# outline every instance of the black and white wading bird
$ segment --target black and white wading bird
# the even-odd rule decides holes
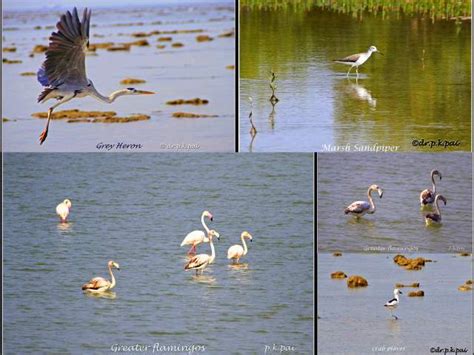
[[[433,213],[429,213],[425,215],[425,222],[427,226],[432,225],[441,225],[441,214],[438,203],[440,199],[441,200],[443,201],[445,205],[447,204],[447,200],[444,196],[437,194],[439,195],[436,195],[434,203],[435,207],[435,212]]]
[[[399,294],[403,294],[402,293],[399,289],[394,289],[394,298],[385,303],[384,307],[385,307],[390,310],[392,317],[395,317],[393,318],[398,319],[398,317],[397,316],[393,314],[393,310],[397,308],[399,303]]]
[[[153,92],[128,88],[115,91],[108,96],[101,95],[95,88],[91,80],[87,78],[85,67],[85,57],[89,42],[89,35],[91,12],[85,8],[81,22],[75,7],[72,13],[68,11],[62,15],[56,26],[58,31],[51,34],[49,46],[46,52],[46,59],[38,71],[37,78],[44,88],[38,98],[38,102],[42,103],[50,99],[55,99],[59,101],[49,108],[46,126],[39,139],[41,144],[46,140],[50,121],[53,110],[57,107],[75,98],[90,96],[104,103],[113,103],[119,96],[128,95],[155,94]]]
[[[378,192],[380,199],[383,195],[383,191],[378,185],[372,184],[374,185],[369,186],[367,193],[368,198],[369,202],[365,201],[356,201],[351,204],[345,208],[344,213],[353,215],[357,218],[361,217],[367,213],[372,214],[375,212],[376,208],[375,204],[372,198],[371,194],[374,190]]]
[[[435,175],[438,176],[440,181],[441,181],[442,177],[440,172],[437,170],[431,170],[432,189],[426,189],[421,192],[419,198],[421,207],[430,206],[434,203],[435,198],[436,194],[436,185],[434,177]]]

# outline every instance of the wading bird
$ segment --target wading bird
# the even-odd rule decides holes
[[[399,294],[404,294],[398,289],[394,289],[394,298],[388,301],[384,306],[385,307],[387,307],[390,311],[393,318],[398,319],[398,317],[397,316],[393,314],[393,310],[396,309],[399,303]]]
[[[71,207],[72,209],[72,204],[70,200],[69,199],[65,199],[62,203],[58,204],[56,208],[56,212],[59,217],[61,222],[64,223],[68,222],[67,221],[67,218],[70,212]]]
[[[436,193],[436,185],[434,177],[436,175],[438,176],[440,181],[441,181],[442,177],[440,172],[437,170],[431,170],[432,189],[426,189],[421,192],[419,198],[421,207],[432,205],[435,199]]]
[[[378,53],[382,55],[383,55],[375,46],[371,46],[368,50],[367,52],[350,55],[350,56],[340,59],[333,60],[334,62],[351,66],[349,70],[345,76],[349,76],[350,71],[355,67],[357,76],[357,78],[359,74],[358,71],[358,67],[365,63],[370,57],[373,53]]]
[[[189,270],[193,269],[196,270],[196,275],[198,275],[200,269],[201,270],[201,274],[206,267],[214,262],[215,258],[215,250],[212,239],[215,237],[219,240],[220,238],[219,234],[213,230],[209,230],[209,241],[211,248],[211,255],[205,254],[199,254],[191,258],[184,268],[185,270]]]
[[[55,99],[59,101],[49,108],[46,126],[39,139],[41,144],[46,140],[52,113],[55,108],[75,98],[90,96],[104,103],[113,103],[119,96],[128,95],[153,94],[155,92],[139,90],[132,88],[123,89],[112,92],[109,96],[104,96],[96,90],[91,80],[87,79],[85,67],[85,56],[89,43],[89,34],[91,11],[85,8],[81,22],[79,19],[77,10],[75,7],[72,13],[68,11],[62,15],[57,25],[57,31],[51,34],[49,46],[46,52],[46,59],[38,71],[37,78],[44,88],[38,98],[38,102],[42,103],[50,99]]]
[[[370,202],[364,201],[356,201],[351,204],[344,210],[345,214],[350,214],[355,216],[358,218],[366,214],[366,213],[373,214],[376,209],[375,204],[371,196],[372,191],[377,191],[381,199],[383,195],[383,190],[377,185],[373,184],[368,188],[367,195]]]
[[[439,225],[441,224],[441,215],[440,210],[438,205],[438,201],[441,200],[443,201],[445,205],[447,204],[447,200],[444,196],[437,194],[434,202],[435,208],[435,213],[428,213],[425,217],[425,222],[427,226],[432,224]]]
[[[241,235],[241,239],[243,246],[237,244],[232,246],[228,249],[227,258],[232,260],[237,263],[239,262],[239,259],[247,254],[248,250],[245,240],[245,239],[249,239],[251,243],[252,242],[252,238],[251,234],[246,231],[243,231]]]
[[[213,215],[208,211],[204,211],[201,216],[201,222],[206,232],[198,230],[193,231],[187,234],[183,240],[180,246],[189,245],[193,245],[188,252],[188,254],[196,253],[196,246],[201,243],[208,243],[209,241],[208,237],[210,231],[205,222],[204,218],[207,218],[213,221]]]
[[[96,293],[104,292],[111,289],[115,287],[116,283],[115,278],[112,272],[112,268],[117,268],[115,269],[120,270],[119,264],[113,261],[108,261],[108,268],[111,278],[111,282],[101,277],[96,277],[92,279],[87,283],[82,286],[82,290],[89,292]]]

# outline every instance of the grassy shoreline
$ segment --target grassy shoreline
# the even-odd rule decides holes
[[[307,11],[317,8],[358,16],[364,13],[382,14],[391,13],[402,13],[408,15],[420,15],[435,19],[450,19],[455,18],[470,19],[471,15],[471,0],[240,0],[240,6],[242,10],[282,10]]]

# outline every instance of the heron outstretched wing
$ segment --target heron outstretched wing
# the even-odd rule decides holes
[[[38,79],[43,86],[49,86],[56,87],[63,84],[82,86],[88,85],[85,68],[85,55],[89,42],[89,34],[91,11],[86,8],[83,14],[82,21],[79,20],[77,9],[75,7],[72,13],[68,11],[62,15],[60,21],[56,24],[58,31],[51,34],[49,46],[46,52],[46,59],[38,73]]]

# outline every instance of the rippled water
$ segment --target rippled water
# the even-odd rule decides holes
[[[97,151],[96,144],[124,142],[143,145],[142,151],[168,151],[178,144],[192,145],[192,150],[233,152],[235,148],[234,136],[235,118],[235,73],[225,67],[235,64],[235,37],[217,37],[223,33],[231,31],[235,28],[233,1],[218,4],[184,5],[167,6],[102,8],[98,5],[92,8],[91,44],[109,42],[120,43],[136,41],[132,33],[141,32],[203,29],[204,33],[192,33],[157,35],[145,38],[151,45],[147,47],[133,46],[129,52],[114,52],[98,49],[95,56],[86,56],[86,71],[98,91],[107,94],[120,88],[134,86],[139,89],[156,91],[156,96],[145,96],[123,97],[110,105],[98,102],[92,98],[77,99],[60,106],[58,110],[75,108],[83,110],[116,111],[119,117],[137,113],[149,115],[151,119],[147,121],[119,124],[80,123],[70,124],[64,120],[52,122],[49,137],[43,146],[38,146],[38,138],[46,121],[31,117],[33,113],[47,110],[52,101],[42,104],[35,102],[42,88],[34,76],[20,76],[21,72],[36,72],[44,59],[44,54],[37,54],[32,58],[28,57],[36,44],[47,45],[51,30],[43,27],[55,25],[62,11],[21,11],[4,13],[3,47],[17,47],[17,53],[4,53],[6,58],[23,60],[22,64],[4,64],[2,76],[4,89],[3,116],[11,121],[3,123],[5,151],[47,151],[72,152]],[[197,97],[209,100],[209,104],[201,106],[168,106],[166,101],[178,99],[191,99]],[[172,118],[172,113],[179,111],[220,116],[215,118],[181,119]],[[119,85],[120,80],[129,77],[147,80],[145,84]],[[215,40],[208,42],[196,42],[196,35],[210,35]],[[157,42],[158,37],[172,37],[172,42]],[[182,48],[172,48],[171,43],[183,43]],[[166,49],[157,49],[158,44],[166,44]],[[34,26],[42,26],[38,31]]]
[[[313,207],[312,196],[313,160],[311,154],[247,155],[206,155],[183,154],[178,157],[172,154],[28,154],[6,153],[5,157],[4,184],[4,349],[6,353],[46,352],[105,353],[115,344],[204,345],[209,353],[263,353],[265,345],[279,344],[295,346],[298,353],[310,353],[313,348]],[[217,257],[215,263],[206,269],[203,276],[197,278],[183,269],[187,249],[178,247],[187,232],[200,228],[200,214],[208,208],[216,218],[209,225],[220,232],[221,240],[215,243]],[[107,276],[106,264],[111,258],[122,266],[116,273],[115,298],[90,297],[82,293],[80,286],[94,276]],[[231,268],[226,258],[227,249],[238,242],[242,230],[247,230],[255,237],[241,268]],[[53,208],[65,198],[71,198],[73,205],[68,225],[59,224]],[[197,252],[210,253],[209,245],[200,245]]]
[[[391,154],[388,159],[386,154],[358,154],[330,153],[318,155],[318,197],[316,202],[318,219],[318,247],[320,251],[346,250],[351,251],[363,251],[367,248],[379,248],[381,252],[394,251],[391,247],[400,248],[400,251],[417,249],[424,252],[441,252],[472,251],[472,157],[470,153],[424,154]],[[425,227],[424,214],[428,212],[420,209],[419,196],[421,191],[432,186],[430,175],[432,169],[440,170],[443,179],[437,183],[437,192],[446,197],[447,205],[440,203],[442,218],[442,227]],[[366,215],[358,221],[353,217],[344,214],[344,208],[354,201],[367,200],[367,189],[372,184],[377,184],[384,190],[383,198],[379,199],[377,194],[373,193],[376,211],[373,215]]]
[[[470,73],[471,25],[470,20],[458,25],[451,21],[440,21],[433,23],[429,20],[384,13],[385,18],[368,15],[356,19],[351,16],[328,11],[274,11],[242,10],[240,17],[240,63],[241,151],[326,151],[325,145],[338,146],[375,144],[398,147],[403,151],[446,151],[440,147],[432,148],[411,146],[414,139],[459,141],[459,145],[448,149],[470,151],[471,105]],[[361,67],[359,80],[345,78],[348,66],[332,63],[334,59],[365,51],[374,44],[385,56],[375,54]],[[272,70],[277,74],[277,95],[280,100],[273,110],[270,101],[269,75]],[[251,143],[248,95],[253,98],[253,120],[258,132]]]
[[[319,253],[317,265],[318,285],[317,298],[318,329],[317,340],[318,354],[364,354],[379,353],[402,354],[432,354],[431,348],[458,348],[467,349],[467,353],[472,353],[472,292],[462,292],[456,289],[472,277],[472,258],[447,254],[414,254],[434,260],[419,271],[406,271],[392,262],[393,254],[376,255],[372,254],[345,254],[341,257],[334,257],[330,254]],[[425,292],[425,297],[406,297],[413,288],[403,288],[399,306],[394,313],[399,319],[391,319],[390,313],[383,306],[388,300],[393,298],[393,288],[396,283],[412,283],[420,282],[420,289]],[[345,280],[330,279],[330,273],[341,270],[348,275],[361,275],[367,279],[369,286],[357,289],[348,289]],[[391,347],[398,350],[387,350]]]

